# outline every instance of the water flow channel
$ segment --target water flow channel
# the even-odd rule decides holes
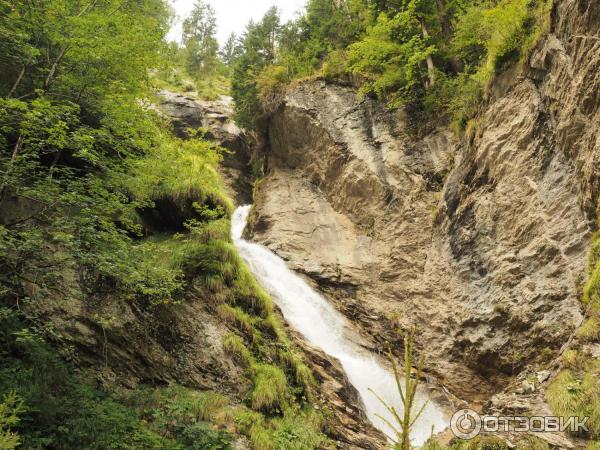
[[[378,356],[364,349],[360,344],[363,340],[350,326],[346,318],[340,313],[322,296],[314,290],[298,275],[288,268],[285,262],[266,247],[244,240],[242,235],[247,223],[250,205],[238,207],[232,218],[232,236],[239,252],[265,290],[270,294],[289,324],[304,337],[307,342],[339,360],[350,382],[358,391],[364,404],[367,415],[373,425],[389,435],[394,436],[388,425],[379,416],[384,417],[394,425],[394,418],[369,390],[371,389],[401,413],[402,407],[393,374]],[[424,443],[432,433],[442,431],[448,424],[447,416],[433,402],[429,402],[413,429],[411,436],[413,444],[418,445]],[[424,389],[417,392],[415,411],[427,400],[427,393]]]

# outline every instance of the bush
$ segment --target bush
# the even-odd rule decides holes
[[[349,74],[348,61],[348,57],[345,50],[334,50],[327,55],[322,66],[321,73],[324,78],[330,81],[341,79]]]
[[[287,85],[290,83],[290,77],[286,68],[282,66],[274,65],[269,65],[257,76],[256,85],[258,94],[258,98],[261,104],[263,112],[268,115],[276,111],[276,110],[284,99]]]
[[[20,439],[18,434],[12,431],[12,428],[19,424],[20,419],[19,415],[25,411],[22,400],[16,395],[15,391],[9,391],[4,397],[0,405],[0,449],[9,450],[16,448],[20,445]]]

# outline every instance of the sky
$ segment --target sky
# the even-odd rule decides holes
[[[305,4],[306,0],[208,0],[215,10],[217,17],[218,31],[217,38],[222,45],[233,31],[238,35],[243,32],[247,23],[252,19],[256,21],[261,19],[264,14],[270,7],[275,5],[279,8],[283,22],[291,19],[295,17],[295,13],[302,10]],[[181,26],[182,18],[188,15],[193,7],[194,0],[168,0],[174,8],[178,17],[168,36],[168,40],[180,41],[181,37]]]

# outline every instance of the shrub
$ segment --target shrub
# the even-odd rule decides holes
[[[273,441],[276,449],[295,450],[301,450],[322,448],[321,446],[327,441],[326,437],[319,431],[321,423],[314,424],[310,414],[303,413],[302,411],[293,410],[286,413],[284,417],[275,421],[275,429],[273,433]]]
[[[17,396],[15,391],[9,391],[4,397],[0,405],[0,449],[10,450],[18,447],[20,443],[20,439],[18,434],[12,431],[12,428],[19,424],[20,419],[19,415],[25,411],[22,400]]]
[[[270,114],[274,112],[282,102],[285,95],[286,88],[290,81],[288,71],[285,67],[276,65],[268,65],[257,77],[256,83],[258,94],[258,98],[265,114]]]
[[[348,61],[348,57],[345,50],[334,50],[327,55],[322,66],[321,73],[324,78],[330,81],[341,79],[349,74]]]
[[[108,395],[78,381],[54,351],[39,339],[36,334],[24,327],[24,323],[14,315],[4,315],[0,325],[5,332],[0,335],[0,393],[15,392],[22,400],[24,409],[19,412],[20,420],[11,425],[12,431],[18,433],[24,448],[114,449],[120,448],[141,449],[174,449],[174,441],[161,437],[143,426],[137,413],[119,403]]]

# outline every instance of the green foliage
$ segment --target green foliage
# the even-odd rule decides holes
[[[5,309],[1,313],[0,356],[0,392],[6,396],[2,408],[9,421],[3,421],[3,427],[8,424],[13,432],[18,432],[23,448],[115,449],[187,449],[186,436],[182,433],[167,434],[167,424],[153,424],[153,430],[147,427],[140,414],[117,399],[78,381],[54,351],[39,338],[35,330],[25,328],[25,323],[9,310]],[[220,442],[224,437],[207,429],[201,436],[198,429],[197,438],[202,437],[207,442]],[[171,419],[169,427],[180,426]],[[139,393],[133,392],[130,396],[137,397]],[[180,421],[181,415],[174,418]]]
[[[394,406],[389,404],[375,392],[370,390],[391,415],[393,419],[394,423],[390,422],[386,418],[379,416],[395,433],[395,436],[387,436],[392,441],[394,450],[411,450],[410,435],[414,423],[422,414],[428,402],[425,402],[418,410],[414,411],[417,390],[424,363],[423,356],[418,362],[413,380],[412,370],[414,362],[414,337],[415,333],[413,329],[411,332],[406,334],[404,338],[404,356],[402,369],[404,373],[401,373],[390,349],[387,353],[392,366],[398,392],[403,408],[402,413],[398,412]]]
[[[275,430],[272,434],[272,439],[275,449],[282,450],[300,450],[321,448],[327,441],[323,434],[315,431],[322,427],[322,416],[312,411],[288,410],[282,418],[273,421]]]
[[[255,339],[255,334],[254,321],[252,317],[239,308],[224,304],[222,304],[217,308],[217,312],[220,318],[228,324],[242,332],[246,338],[252,341]]]
[[[35,95],[37,89],[56,99],[69,99],[97,111],[107,97],[113,92],[135,96],[139,94],[147,77],[146,69],[154,64],[157,59],[157,50],[168,27],[168,14],[165,4],[159,0],[123,4],[116,0],[107,0],[100,2],[54,0],[37,3],[35,8],[29,7],[27,2],[0,2],[1,19],[0,34],[9,36],[0,49],[3,66],[8,68],[0,78],[0,92],[18,98]]]
[[[375,96],[393,108],[405,107],[417,129],[433,117],[438,121],[453,121],[458,131],[463,131],[469,119],[473,117],[492,77],[509,66],[527,57],[531,48],[548,29],[551,2],[547,0],[477,0],[473,1],[453,0],[309,0],[303,15],[294,21],[280,26],[274,11],[259,24],[251,23],[236,50],[232,88],[232,93],[237,105],[237,119],[244,127],[255,128],[260,125],[262,116],[273,111],[286,85],[293,80],[313,76],[321,76],[328,80],[359,84],[361,94]],[[270,33],[259,32],[266,24],[271,26]]]
[[[536,17],[540,12],[536,7],[547,2],[543,0],[531,2],[527,0],[504,0],[497,3],[484,1],[469,7],[457,22],[455,38],[453,42],[453,46],[458,54],[473,67],[480,65],[475,77],[480,83],[487,83],[491,75],[501,70],[509,63],[517,60],[522,56],[525,44],[531,31],[532,25],[537,20],[542,21],[543,17]]]
[[[232,435],[212,424],[221,422],[223,412],[229,408],[229,400],[222,395],[210,392],[200,392],[177,386],[162,389],[144,388],[133,391],[121,393],[120,400],[130,408],[138,412],[150,430],[173,439],[182,444],[181,448],[197,450],[228,450],[232,448]]]
[[[306,365],[298,355],[286,349],[281,349],[278,354],[278,358],[284,365],[287,371],[289,371],[298,386],[301,386],[306,393],[310,394],[314,386],[317,385],[311,370]]]
[[[349,73],[348,62],[348,56],[345,50],[335,50],[329,53],[328,53],[323,62],[321,73],[326,80],[333,81],[337,79],[341,79]]]
[[[389,100],[391,107],[413,102],[427,84],[427,69],[423,64],[437,49],[422,32],[419,28],[419,20],[414,11],[414,7],[410,7],[390,18],[384,13],[380,14],[375,24],[368,28],[366,35],[359,41],[349,46],[348,53],[350,70],[363,76],[368,80],[361,89],[362,94],[372,93],[380,98]]]
[[[598,364],[592,364],[590,366],[568,369],[561,371],[558,376],[554,379],[547,392],[547,399],[554,412],[559,415],[565,417],[589,417],[587,425],[593,437],[598,438],[600,435],[600,390],[598,382]]]
[[[210,4],[203,0],[196,0],[193,8],[190,14],[183,22],[183,34],[184,54],[188,72],[200,76],[205,76],[211,74],[215,69],[218,62],[217,58],[218,46],[216,38],[216,13]]]
[[[285,91],[290,79],[287,69],[285,67],[276,65],[270,65],[265,68],[258,76],[256,80],[257,93],[260,104],[264,113],[269,114],[275,111],[283,99]]]
[[[221,206],[231,213],[233,209],[232,203],[223,192],[219,177],[215,169],[221,158],[220,154],[221,149],[211,142],[197,139],[183,140],[160,135],[161,141],[142,158],[135,161],[128,177],[124,183],[130,195],[140,202],[149,201],[154,201],[167,198],[178,204],[185,201],[193,200],[201,205],[207,202]]]
[[[242,366],[247,367],[251,365],[253,359],[250,352],[240,337],[232,333],[231,333],[223,340],[223,345],[224,349],[238,361]]]
[[[431,437],[421,449],[422,450],[508,450],[509,447],[506,441],[500,438],[491,436],[479,436],[467,441],[459,440],[448,447],[438,443],[436,439]],[[538,447],[534,446],[540,441],[533,437],[527,436],[523,442],[524,448],[517,444],[517,448],[546,450],[549,447]]]
[[[240,431],[249,437],[253,448],[259,450],[300,450],[322,448],[328,448],[329,440],[319,431],[322,427],[322,416],[313,410],[305,410],[294,408],[285,410],[282,417],[276,418],[267,422],[259,413],[248,411],[242,411],[236,415],[235,421]]]
[[[259,286],[235,250],[229,235],[232,203],[224,193],[216,168],[221,159],[221,149],[197,136],[185,141],[174,138],[144,99],[150,97],[148,73],[155,73],[154,84],[202,91],[200,79],[221,79],[227,72],[223,63],[215,62],[214,21],[199,3],[185,25],[185,49],[162,43],[169,17],[163,0],[146,0],[142,2],[43,0],[30,9],[29,3],[0,1],[0,60],[8,69],[0,75],[0,303],[16,309],[25,302],[35,310],[35,295],[27,298],[26,292],[62,292],[79,295],[84,311],[89,300],[135,301],[135,311],[188,300],[207,301],[232,331],[222,345],[247,368],[249,404],[263,413],[250,416],[260,424],[236,428],[236,416],[252,414],[245,406],[232,407],[222,396],[172,388],[133,392],[119,397],[97,390],[75,378],[70,369],[45,342],[44,323],[34,324],[2,308],[0,332],[0,395],[15,391],[23,406],[10,396],[1,404],[0,431],[4,446],[16,445],[16,432],[25,448],[231,449],[232,433],[243,432],[266,448],[290,448],[292,440],[305,449],[325,440],[308,400],[310,372],[293,351],[268,296]],[[253,31],[246,44],[262,52],[260,57],[272,62],[277,47],[271,33],[279,26],[275,11]],[[261,85],[264,92],[281,88],[281,73],[273,69]],[[278,359],[280,352],[286,352],[286,361]]]
[[[588,259],[588,279],[584,287],[583,302],[593,313],[596,319],[600,314],[600,235],[596,234],[593,239]]]
[[[22,400],[17,395],[15,391],[9,391],[4,397],[0,405],[0,449],[4,449],[9,450],[18,447],[20,443],[19,435],[11,430],[13,428],[18,425],[20,420],[19,415],[25,411]]]
[[[231,94],[235,102],[235,118],[237,123],[243,127],[250,129],[255,129],[262,113],[258,97],[257,78],[264,69],[275,62],[277,39],[281,31],[280,20],[278,11],[274,6],[265,15],[259,23],[250,22],[240,41],[240,53],[235,62],[233,68]]]
[[[528,434],[526,437],[518,441],[516,446],[517,450],[550,450],[549,444],[545,441],[539,438],[533,434]]]

